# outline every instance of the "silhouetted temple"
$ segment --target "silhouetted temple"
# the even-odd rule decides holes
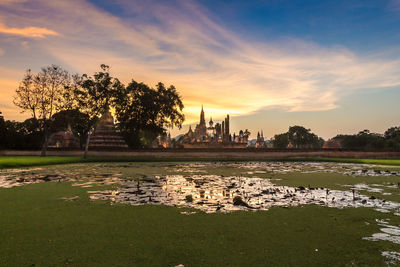
[[[334,140],[330,139],[330,140],[325,141],[322,147],[324,149],[341,149],[342,147],[340,143],[336,140]]]
[[[93,134],[91,135],[89,145],[89,149],[127,149],[128,147],[125,141],[121,135],[117,130],[114,124],[113,118],[110,112],[106,111],[102,116],[99,121]]]
[[[49,148],[62,148],[75,149],[80,147],[80,145],[78,140],[74,135],[70,126],[69,124],[68,127],[66,131],[60,131],[53,134],[50,137],[48,145]]]
[[[210,119],[208,128],[206,124],[204,111],[202,106],[200,114],[200,123],[195,126],[194,132],[190,125],[189,131],[185,135],[183,139],[183,146],[186,148],[208,148],[212,147],[219,148],[229,147],[234,148],[246,148],[248,144],[248,138],[250,134],[247,130],[244,132],[241,130],[238,135],[234,134],[233,137],[230,132],[230,119],[228,114],[222,123],[216,123],[214,126],[214,122],[211,117]]]
[[[255,148],[264,148],[266,147],[265,142],[264,135],[263,137],[263,132],[261,129],[261,135],[259,131],[257,134],[257,139],[255,144]]]

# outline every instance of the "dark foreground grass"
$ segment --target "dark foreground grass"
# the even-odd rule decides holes
[[[400,218],[364,208],[342,210],[317,206],[309,206],[293,208],[276,208],[262,212],[237,212],[229,214],[210,214],[198,213],[191,215],[180,215],[182,209],[162,206],[143,206],[115,205],[102,201],[89,201],[85,188],[72,187],[70,183],[43,183],[9,189],[0,189],[0,266],[174,266],[180,264],[187,266],[364,266],[385,266],[384,258],[380,255],[382,250],[395,251],[398,247],[388,242],[375,242],[365,241],[361,238],[378,232],[375,219],[390,218],[391,224],[400,224]],[[69,197],[79,195],[79,200],[67,202],[59,198]]]
[[[59,164],[94,162],[224,162],[224,161],[228,162],[265,161],[287,161],[300,162],[298,161],[307,162],[328,162],[349,163],[372,164],[394,166],[400,166],[400,159],[365,159],[343,158],[292,158],[272,159],[266,158],[246,160],[247,159],[231,159],[223,158],[219,159],[205,158],[157,158],[135,157],[89,157],[85,159],[82,157],[75,157],[67,156],[63,157],[59,156],[49,156],[45,157],[33,156],[0,156],[0,169],[36,166],[41,166]]]

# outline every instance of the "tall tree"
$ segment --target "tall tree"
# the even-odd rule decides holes
[[[394,149],[399,150],[400,148],[400,127],[391,127],[384,133],[385,143],[385,147],[389,149]]]
[[[346,149],[367,150],[377,150],[385,148],[385,137],[380,134],[375,133],[371,133],[368,129],[361,131],[357,134],[351,135],[338,135],[332,139],[340,142],[342,147]],[[389,140],[392,140],[388,137],[392,134],[392,130],[385,133],[386,139],[387,137],[386,143],[390,144]]]
[[[384,136],[387,140],[388,139],[400,138],[400,127],[392,127],[388,129],[387,129],[384,134]]]
[[[289,143],[288,134],[286,133],[281,133],[283,134],[279,134],[275,135],[272,141],[273,142],[273,146],[274,148],[278,148],[282,149],[287,148],[287,147]]]
[[[16,90],[16,96],[14,96],[14,103],[17,107],[21,108],[23,113],[27,111],[31,112],[32,118],[37,119],[37,113],[39,108],[40,102],[40,92],[39,88],[35,86],[34,75],[29,68],[26,73],[19,86]]]
[[[2,113],[0,110],[0,149],[5,148],[6,146],[6,138],[7,130],[5,121],[3,115],[2,117]]]
[[[14,103],[24,111],[30,110],[34,119],[40,119],[44,138],[42,148],[41,157],[46,155],[50,132],[49,130],[50,126],[50,120],[53,114],[63,109],[64,105],[64,93],[70,82],[70,76],[67,71],[63,70],[60,66],[52,65],[47,67],[42,68],[38,74],[34,75],[28,70],[19,87],[16,91],[16,96],[14,99]]]
[[[324,142],[324,140],[313,133],[310,132],[312,131],[301,126],[290,126],[287,133],[282,134],[278,135],[275,135],[273,143],[274,147],[281,148],[286,148],[289,143],[295,148],[321,148]]]
[[[137,148],[143,145],[147,146],[159,135],[165,132],[167,127],[181,127],[184,120],[184,116],[182,112],[184,106],[181,98],[175,87],[171,85],[167,89],[163,83],[158,83],[155,89],[151,88],[145,84],[132,80],[126,88],[122,88],[118,91],[114,100],[114,106],[121,131],[130,147]]]
[[[110,76],[109,70],[109,66],[103,64],[99,67],[102,69],[91,77],[85,74],[83,75],[81,80],[77,79],[77,85],[74,89],[74,94],[77,100],[79,108],[79,111],[86,115],[88,122],[88,133],[85,146],[84,158],[87,158],[88,149],[91,135],[94,129],[96,123],[101,115],[106,112],[109,108],[116,91],[123,91],[123,84],[117,79]]]

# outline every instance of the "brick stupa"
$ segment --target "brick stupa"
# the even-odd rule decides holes
[[[48,145],[49,148],[62,148],[75,149],[80,147],[79,141],[74,135],[71,128],[70,124],[68,124],[68,127],[66,131],[60,131],[53,134],[50,137]]]
[[[96,149],[103,150],[114,150],[127,149],[128,147],[125,141],[121,135],[117,130],[114,124],[113,118],[110,112],[106,111],[102,116],[96,127],[95,131],[90,138],[89,149],[96,150]]]

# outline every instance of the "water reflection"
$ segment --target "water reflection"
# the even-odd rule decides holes
[[[124,183],[122,188],[117,190],[95,191],[89,191],[91,199],[109,199],[116,202],[134,205],[153,204],[161,204],[171,206],[181,206],[199,209],[207,213],[220,212],[228,212],[240,210],[266,210],[274,206],[293,206],[313,204],[339,208],[352,207],[372,207],[379,211],[386,212],[390,210],[399,210],[400,204],[358,194],[353,190],[344,191],[338,190],[331,190],[324,188],[312,188],[280,186],[273,185],[268,179],[239,177],[225,177],[214,175],[194,175],[190,176],[174,175],[168,175],[135,182]]]
[[[340,208],[366,206],[384,212],[395,210],[395,215],[400,214],[398,203],[386,201],[357,194],[358,190],[381,194],[391,194],[382,190],[395,188],[400,185],[388,184],[360,184],[349,186],[349,190],[342,191],[323,188],[312,188],[279,186],[273,185],[270,179],[253,177],[255,176],[274,177],[273,174],[282,173],[306,173],[313,172],[318,173],[325,172],[361,176],[400,176],[400,171],[382,170],[378,166],[357,164],[294,162],[250,162],[228,163],[221,162],[217,163],[147,164],[125,163],[73,164],[69,165],[5,170],[0,170],[0,187],[8,187],[19,186],[33,183],[57,181],[57,182],[72,181],[73,185],[87,188],[113,184],[121,185],[120,189],[112,191],[89,191],[91,199],[109,199],[113,201],[135,205],[147,204],[181,206],[199,209],[205,212],[228,212],[238,210],[266,210],[273,206],[293,206],[309,204],[314,204]]]

